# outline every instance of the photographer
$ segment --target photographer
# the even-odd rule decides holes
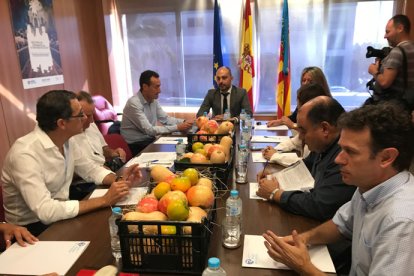
[[[414,87],[414,43],[409,41],[410,21],[408,17],[400,14],[392,17],[387,23],[384,37],[388,40],[389,45],[393,47],[389,54],[382,60],[377,58],[375,63],[369,66],[368,71],[373,77],[375,79],[373,101],[375,102],[388,101],[396,101],[408,107],[406,97],[404,96],[406,88]],[[404,55],[403,51],[405,52],[406,60],[406,68],[404,68]]]

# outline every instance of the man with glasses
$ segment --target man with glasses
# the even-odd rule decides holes
[[[159,94],[161,93],[161,83],[158,72],[147,70],[141,73],[139,82],[140,84],[140,91],[129,99],[124,107],[121,125],[121,134],[126,141],[133,155],[136,155],[144,149],[148,145],[152,143],[157,135],[168,134],[177,131],[186,132],[192,127],[193,121],[188,121],[169,116],[162,108],[158,101]],[[156,125],[159,123],[163,125]]]
[[[123,175],[124,181],[116,181],[116,175],[84,156],[81,149],[69,138],[83,132],[83,123],[86,118],[81,106],[73,92],[62,90],[53,90],[41,96],[37,103],[37,124],[32,132],[18,139],[13,145],[6,156],[2,173],[4,207],[7,222],[26,227],[32,233],[36,236],[48,227],[53,222],[69,218],[101,208],[111,206],[128,194],[129,189],[133,182],[140,180],[141,174],[138,166],[133,166],[126,169]],[[102,197],[79,201],[75,200],[68,200],[69,190],[74,172],[83,178],[91,177],[95,182],[110,186],[108,192]]]
[[[105,165],[109,168],[114,166],[110,163],[114,160],[112,159],[119,158],[124,164],[126,160],[126,155],[125,151],[121,148],[111,149],[106,143],[102,134],[99,130],[97,126],[94,122],[93,114],[95,109],[95,105],[92,98],[90,94],[84,91],[79,91],[76,96],[87,118],[83,122],[83,132],[77,135],[72,138],[82,150],[85,155],[100,165]],[[89,178],[85,180],[90,181]]]

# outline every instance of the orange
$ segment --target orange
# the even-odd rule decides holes
[[[188,168],[183,171],[183,176],[185,176],[189,178],[191,183],[191,185],[196,185],[199,179],[199,174],[197,170],[193,168]]]
[[[161,182],[157,184],[157,185],[153,190],[153,192],[155,196],[158,200],[165,194],[171,190],[170,184],[166,182]]]
[[[189,178],[185,176],[180,176],[182,177],[177,177],[172,180],[171,185],[171,190],[175,191],[178,190],[184,192],[186,192],[191,186],[191,182]]]
[[[204,144],[200,142],[195,142],[194,144],[193,142],[192,148],[193,152],[196,152],[197,149],[202,149],[204,148]]]

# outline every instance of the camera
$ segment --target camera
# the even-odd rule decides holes
[[[371,46],[368,46],[367,49],[366,58],[376,57],[377,58],[382,59],[384,58],[390,53],[391,49],[390,47],[384,47],[381,49],[376,49]]]
[[[371,46],[368,46],[367,49],[366,58],[368,58],[375,57],[380,59],[381,60],[387,56],[390,53],[391,49],[390,47],[384,47],[381,49],[376,49]],[[367,82],[366,86],[369,90],[374,91],[375,91],[376,87],[375,79],[373,78],[368,82]],[[379,69],[381,66],[381,61],[379,64]]]

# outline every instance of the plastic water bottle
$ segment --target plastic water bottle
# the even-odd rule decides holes
[[[121,219],[122,217],[122,211],[120,207],[115,207],[112,209],[112,213],[109,219],[109,227],[110,231],[111,243],[112,254],[115,258],[118,261],[121,257],[121,253],[120,242],[118,232],[118,226],[116,222],[117,219]]]
[[[204,117],[208,118],[208,113],[205,111],[203,114]]]
[[[246,126],[245,125],[242,129],[241,134],[241,144],[248,145],[249,141],[250,141],[251,135],[249,131],[249,128]]]
[[[226,109],[223,115],[223,120],[229,120],[230,118],[230,113],[228,109]]]
[[[179,160],[182,158],[185,153],[186,147],[187,146],[183,143],[183,139],[179,138],[178,140],[177,138],[177,143],[175,147],[176,149],[176,159]]]
[[[242,109],[240,115],[240,129],[242,130],[245,125],[246,118],[247,114],[245,111],[245,109]]]
[[[226,216],[228,216],[237,217],[241,223],[242,213],[242,201],[240,197],[239,196],[239,191],[234,189],[230,191],[230,195],[228,199],[226,201]]]
[[[222,243],[224,247],[229,248],[238,248],[241,244],[242,222],[242,203],[241,199],[237,190],[231,190],[230,195],[226,202],[226,216],[223,220],[222,227]]]
[[[213,257],[208,259],[208,267],[203,271],[202,276],[225,276],[227,275],[225,271],[220,265],[220,259],[215,257]]]

